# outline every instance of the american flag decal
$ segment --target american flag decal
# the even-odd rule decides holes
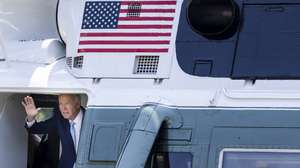
[[[114,53],[114,55],[118,53],[127,53],[133,56],[137,53],[152,53],[157,55],[159,53],[168,53],[170,49],[170,45],[172,29],[174,23],[174,19],[176,6],[176,0],[141,0],[139,1],[125,0],[119,1],[86,1],[84,9],[80,37],[78,50],[78,54],[91,53]]]

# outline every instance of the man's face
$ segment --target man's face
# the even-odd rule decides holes
[[[70,95],[59,95],[59,108],[63,117],[66,119],[70,120],[74,120],[75,119],[77,115],[80,110],[80,104],[74,96]]]

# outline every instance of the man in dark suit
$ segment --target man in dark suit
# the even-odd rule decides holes
[[[59,113],[57,108],[54,112],[54,116],[51,118],[43,122],[36,122],[35,119],[36,115],[38,114],[39,108],[36,108],[33,98],[27,95],[22,103],[24,107],[27,114],[25,127],[28,129],[29,133],[38,134],[46,134],[52,129],[56,129],[60,138],[62,146],[62,151],[60,159],[58,168],[73,168],[76,158],[78,143],[83,116],[84,110],[80,104],[81,100],[80,99],[80,95],[70,94],[62,94],[58,96],[59,104]]]

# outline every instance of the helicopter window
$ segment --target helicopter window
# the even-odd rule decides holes
[[[152,162],[152,168],[192,168],[192,154],[187,152],[172,152],[168,153],[157,153],[153,155]]]
[[[295,151],[290,150],[290,151],[277,150],[275,151],[254,151],[250,152],[246,151],[228,151],[223,153],[223,161],[221,162],[222,166],[222,168],[242,168],[240,167],[247,168],[293,168],[300,167],[300,151],[295,152]]]
[[[232,0],[192,0],[188,8],[188,17],[190,24],[196,32],[209,39],[227,39],[232,36],[236,33],[239,19],[239,10],[237,4]]]

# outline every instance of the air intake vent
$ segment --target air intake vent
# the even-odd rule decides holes
[[[74,62],[73,67],[76,68],[82,68],[83,64],[83,56],[76,56],[78,57],[74,57]]]
[[[159,56],[136,56],[135,61],[134,73],[137,74],[156,74],[158,69],[159,60]]]
[[[67,57],[66,59],[66,63],[69,68],[72,68],[72,57]]]
[[[139,2],[129,2],[128,9],[128,11],[127,16],[130,17],[139,17],[141,12],[141,3]]]

